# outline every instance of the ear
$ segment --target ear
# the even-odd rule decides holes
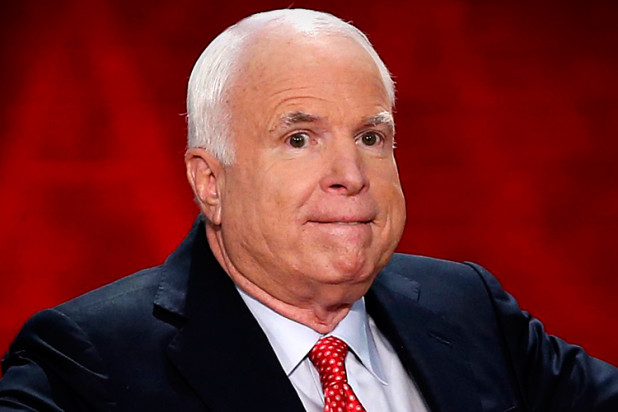
[[[192,148],[187,150],[185,157],[185,161],[187,177],[202,212],[210,223],[216,225],[220,225],[221,221],[221,197],[224,180],[223,166],[217,158],[205,150],[200,148]]]

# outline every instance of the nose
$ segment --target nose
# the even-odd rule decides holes
[[[367,176],[363,159],[358,147],[354,141],[348,137],[347,139],[340,139],[327,147],[324,154],[325,158],[325,172],[320,184],[322,188],[325,192],[350,196],[358,194],[366,190],[369,186],[369,180]]]

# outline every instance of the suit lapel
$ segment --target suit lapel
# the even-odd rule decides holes
[[[389,273],[387,282],[384,278],[386,274],[382,272],[366,297],[368,311],[380,329],[390,341],[404,365],[414,378],[430,409],[434,412],[481,410],[481,403],[468,360],[467,345],[456,327],[429,310],[419,305],[417,301],[420,291],[419,283],[402,277],[395,273]]]
[[[252,410],[257,411],[304,411],[302,404],[263,332],[245,305],[235,288],[233,283],[220,267],[207,247],[203,225],[198,225],[192,249],[184,311],[187,320],[168,347],[168,356],[179,371],[212,411]],[[183,295],[177,292],[166,294],[170,297]],[[159,302],[169,302],[171,298],[159,298]]]

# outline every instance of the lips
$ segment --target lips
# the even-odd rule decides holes
[[[324,224],[347,225],[356,225],[372,223],[374,219],[373,217],[364,216],[360,217],[352,216],[344,216],[340,217],[325,217],[311,218],[306,221],[309,223]]]
[[[367,224],[372,222],[372,220],[352,221],[339,221],[336,220],[332,221],[309,221],[313,223],[326,224],[347,225],[352,225]]]
[[[350,226],[374,223],[379,213],[379,208],[371,201],[339,203],[324,201],[317,203],[317,207],[310,208],[312,209],[303,214],[301,218],[304,223],[310,223],[317,224]]]

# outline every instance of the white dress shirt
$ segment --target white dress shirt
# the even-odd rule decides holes
[[[427,412],[428,409],[415,383],[408,375],[392,347],[366,312],[364,298],[355,302],[348,314],[329,335],[335,336],[346,342],[351,350],[345,360],[348,381],[354,392],[367,412]],[[278,359],[308,412],[323,412],[324,399],[319,375],[307,355],[318,340],[324,336],[306,326],[280,315],[237,287],[242,298],[264,331]]]

